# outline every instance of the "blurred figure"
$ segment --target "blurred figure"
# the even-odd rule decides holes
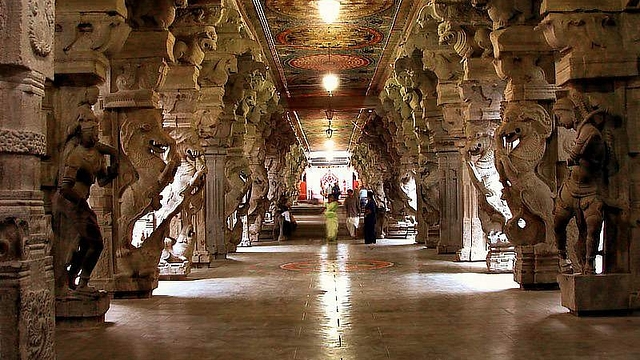
[[[377,206],[374,199],[374,195],[373,191],[367,191],[367,198],[368,200],[364,210],[364,236],[365,244],[375,244],[376,242],[375,228],[376,222],[376,214]]]
[[[346,226],[350,234],[351,238],[356,238],[358,225],[359,225],[360,203],[359,199],[355,197],[352,188],[347,191],[347,196],[344,201],[344,205],[346,210],[347,217],[346,222]]]
[[[326,219],[326,224],[327,242],[332,243],[337,241],[338,229],[338,218],[337,214],[338,204],[334,195],[331,193],[328,197],[328,202],[326,206],[324,214]]]

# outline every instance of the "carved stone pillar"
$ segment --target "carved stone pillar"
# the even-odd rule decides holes
[[[136,221],[152,211],[160,209],[160,193],[172,181],[179,162],[175,142],[162,127],[163,120],[159,92],[166,82],[170,64],[175,61],[174,53],[175,37],[168,29],[175,19],[177,9],[185,6],[180,1],[150,15],[149,10],[157,5],[151,1],[144,0],[128,3],[127,9],[130,23],[133,29],[123,47],[111,62],[111,92],[105,98],[105,115],[112,123],[112,137],[118,140],[120,154],[123,160],[115,186],[118,197],[114,202],[117,206],[114,212],[117,226],[111,255],[114,262],[113,289],[116,297],[148,297],[157,286],[158,276],[157,262],[164,245],[164,239],[169,229],[169,220],[159,224],[138,248],[133,245],[133,231]]]
[[[577,134],[573,137],[582,137],[583,128],[593,127],[601,134],[607,155],[603,160],[604,171],[587,174],[596,179],[598,192],[591,201],[604,203],[596,215],[592,207],[583,209],[585,216],[602,216],[602,243],[596,244],[578,234],[576,242],[567,244],[574,273],[558,275],[563,305],[573,313],[579,315],[602,311],[626,311],[639,308],[640,272],[637,244],[633,242],[638,211],[637,200],[637,148],[638,90],[638,56],[640,48],[635,40],[640,34],[637,24],[640,19],[637,13],[627,13],[628,5],[613,1],[603,1],[591,5],[589,13],[582,12],[584,5],[575,1],[563,2],[550,0],[543,3],[541,11],[545,16],[539,25],[549,45],[557,51],[555,73],[561,97],[553,108],[557,119],[564,119],[563,111],[569,108],[575,119]],[[593,274],[593,258],[599,257],[590,250],[591,246],[602,248],[602,274]],[[563,170],[569,164],[569,177],[583,167],[569,161],[559,163]],[[599,298],[591,294],[606,293],[606,298]],[[565,180],[563,187],[571,189],[571,182]],[[571,156],[575,157],[575,147],[570,147]],[[578,224],[584,230],[589,231],[588,225]],[[556,217],[556,222],[561,223],[561,219]]]
[[[434,148],[436,129],[442,116],[442,112],[438,106],[436,96],[422,100],[425,107],[424,118],[415,124],[419,137],[419,144],[418,197],[417,208],[418,217],[418,232],[416,236],[416,240],[423,241],[428,248],[436,248],[440,240],[440,196],[438,162]]]
[[[555,98],[550,50],[540,32],[534,31],[539,3],[522,3],[519,9],[513,4],[490,2],[487,11],[493,22],[493,31],[491,35],[496,70],[499,77],[507,81],[504,96],[504,110],[500,127],[496,131],[496,163],[503,187],[504,196],[513,216],[505,225],[505,234],[516,247],[515,280],[524,288],[556,287],[557,260],[552,228],[553,195],[556,191],[555,178],[555,162],[550,158],[555,148],[555,143],[547,150],[548,138],[552,135],[552,123],[547,109]],[[528,199],[536,199],[535,203]]]
[[[464,112],[465,122],[466,143],[464,154],[470,177],[471,182],[476,188],[478,197],[477,204],[478,215],[489,249],[486,260],[488,271],[493,272],[512,272],[515,259],[514,249],[504,233],[504,226],[507,220],[512,216],[507,204],[502,198],[502,186],[495,164],[495,143],[494,139],[495,131],[500,121],[500,104],[503,96],[504,82],[496,76],[493,66],[489,60],[484,58],[468,58],[464,60],[465,75],[464,80],[459,83],[460,95],[467,105]]]
[[[212,241],[207,241],[208,253],[214,259],[222,259],[226,258],[225,233],[226,224],[225,207],[225,168],[227,151],[223,148],[206,147],[205,150],[205,157],[208,170],[216,176],[208,176],[205,188],[206,199],[205,203],[206,225],[205,239],[212,239]],[[200,259],[202,263],[204,259]]]
[[[430,71],[432,77],[437,79],[437,102],[429,108],[428,104],[432,96],[425,86],[423,102],[427,112],[427,122],[432,138],[429,150],[435,153],[438,160],[439,186],[440,240],[437,248],[440,253],[457,253],[460,260],[482,260],[486,254],[485,242],[482,233],[480,223],[475,210],[477,203],[475,189],[471,184],[461,152],[464,145],[464,123],[463,110],[465,106],[460,98],[457,84],[462,74],[460,59],[483,51],[471,47],[465,36],[466,32],[456,24],[470,17],[480,24],[483,18],[474,19],[478,14],[468,11],[469,4],[460,2],[432,1],[423,7],[418,15],[417,24],[412,31],[412,40],[407,42],[405,52],[414,56],[419,52],[424,69]]]
[[[226,219],[225,212],[225,168],[227,152],[233,119],[223,114],[225,107],[223,96],[230,71],[237,71],[235,56],[220,56],[216,54],[209,54],[203,63],[202,75],[199,80],[201,84],[201,97],[198,104],[197,125],[200,136],[204,140],[205,150],[205,159],[208,171],[205,188],[204,227],[205,231],[204,238],[197,242],[192,261],[196,264],[209,265],[213,259],[226,259],[225,236]]]
[[[50,155],[44,169],[47,181],[43,184],[50,189],[49,197],[53,196],[59,186],[55,182],[63,160],[60,156],[63,152],[68,135],[68,130],[78,117],[83,117],[87,115],[96,116],[101,123],[101,142],[116,146],[110,135],[111,125],[101,119],[102,107],[98,97],[88,101],[100,85],[103,93],[109,89],[109,84],[104,84],[109,72],[110,58],[121,49],[130,31],[129,27],[125,22],[127,13],[123,2],[111,0],[103,0],[78,7],[77,3],[70,1],[57,1],[56,17],[56,56],[55,63],[56,85],[51,87],[54,124],[49,131],[49,142]],[[75,233],[62,222],[54,221],[56,239],[54,247],[54,268],[56,275],[56,291],[57,295],[56,316],[59,323],[66,322],[73,327],[81,323],[103,322],[105,314],[109,307],[109,298],[105,292],[100,292],[96,297],[78,296],[68,292],[66,271]],[[113,272],[112,262],[109,255],[112,250],[113,224],[113,190],[110,184],[102,188],[96,186],[91,193],[89,202],[98,219],[105,247],[91,277],[95,278],[109,278]],[[97,98],[99,103],[93,103]]]
[[[238,10],[229,3],[224,3],[220,19],[216,24],[217,40],[217,50],[206,54],[199,79],[202,95],[198,107],[196,124],[204,145],[206,160],[210,175],[206,177],[205,194],[206,199],[204,220],[206,225],[205,243],[198,242],[194,255],[194,262],[206,263],[214,259],[225,259],[228,251],[227,246],[229,234],[227,228],[226,204],[234,204],[234,208],[239,205],[244,194],[237,193],[246,190],[239,171],[232,178],[233,185],[228,185],[230,169],[238,167],[227,165],[232,138],[236,112],[243,96],[244,83],[237,81],[238,59],[240,55],[259,52],[255,42],[249,36]],[[240,155],[242,150],[240,145]]]
[[[465,106],[460,99],[456,83],[439,81],[438,90],[438,103],[443,107],[443,117],[440,126],[443,131],[436,133],[435,146],[439,163],[439,171],[442,176],[440,186],[441,216],[441,238],[438,247],[439,252],[444,253],[456,252],[460,260],[469,261],[484,260],[486,256],[486,243],[477,213],[477,197],[476,190],[471,181],[462,154],[465,138],[463,113]]]
[[[175,21],[170,28],[176,40],[173,52],[175,62],[170,64],[166,80],[160,89],[163,112],[164,129],[173,129],[170,133],[176,141],[181,163],[173,182],[163,190],[161,203],[164,207],[156,212],[156,219],[158,214],[170,211],[174,214],[180,213],[179,219],[169,232],[173,239],[183,236],[181,241],[187,241],[187,252],[179,255],[165,248],[165,253],[172,253],[166,260],[161,258],[160,275],[172,277],[177,276],[185,276],[191,267],[192,253],[198,260],[201,256],[198,245],[205,240],[205,224],[200,222],[195,212],[203,210],[202,186],[207,172],[204,150],[200,145],[200,138],[196,131],[196,124],[200,119],[199,114],[201,94],[201,86],[199,80],[203,63],[207,55],[216,49],[217,34],[214,25],[219,20],[221,11],[220,4],[202,2],[195,4],[191,4],[186,8],[177,10]],[[183,192],[187,188],[192,188],[188,193]]]
[[[54,10],[54,1],[25,1],[0,1],[0,39],[0,103],[4,104],[0,112],[0,310],[0,321],[3,325],[0,335],[0,358],[9,360],[28,359],[55,359],[54,342],[54,284],[51,251],[51,236],[50,217],[46,215],[41,187],[41,157],[46,154],[46,126],[42,103],[45,92],[45,80],[53,78]]]

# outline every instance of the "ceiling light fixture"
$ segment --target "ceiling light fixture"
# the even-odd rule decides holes
[[[333,140],[329,139],[325,141],[325,148],[328,150],[333,150],[335,146],[335,144]]]
[[[328,127],[325,131],[326,137],[329,139],[331,139],[332,136],[334,131],[331,127],[331,121],[329,121],[328,126]]]
[[[333,93],[329,92],[328,105],[326,111],[325,109],[325,114],[326,118],[328,121],[328,127],[325,131],[325,136],[326,134],[327,139],[331,139],[332,136],[334,131],[331,126],[332,126],[332,122],[334,114],[334,111],[333,111],[331,102],[332,98],[332,94]]]
[[[325,74],[322,80],[324,89],[330,93],[331,93],[338,87],[339,83],[339,79],[335,74],[329,73],[330,74]]]
[[[340,2],[336,0],[321,0],[317,2],[320,16],[325,23],[332,23],[336,21],[339,15],[340,7]]]

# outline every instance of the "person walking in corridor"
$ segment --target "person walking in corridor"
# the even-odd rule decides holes
[[[333,194],[328,195],[328,202],[324,213],[326,220],[326,231],[327,241],[330,243],[336,242],[338,233],[338,222],[337,209],[339,204],[336,200]]]
[[[377,206],[374,199],[374,193],[370,189],[367,193],[367,198],[368,200],[364,210],[364,236],[365,244],[372,244],[376,243],[375,227],[376,223],[376,214]]]
[[[355,197],[352,189],[347,189],[347,196],[344,201],[344,205],[346,210],[347,217],[346,222],[346,226],[348,230],[351,237],[355,239],[357,234],[357,229],[359,224],[360,208],[360,204],[359,199]]]

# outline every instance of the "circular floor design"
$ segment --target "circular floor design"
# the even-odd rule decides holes
[[[280,268],[285,270],[309,272],[347,272],[360,271],[375,270],[394,266],[394,263],[380,260],[368,260],[313,260],[287,263],[280,265]]]

